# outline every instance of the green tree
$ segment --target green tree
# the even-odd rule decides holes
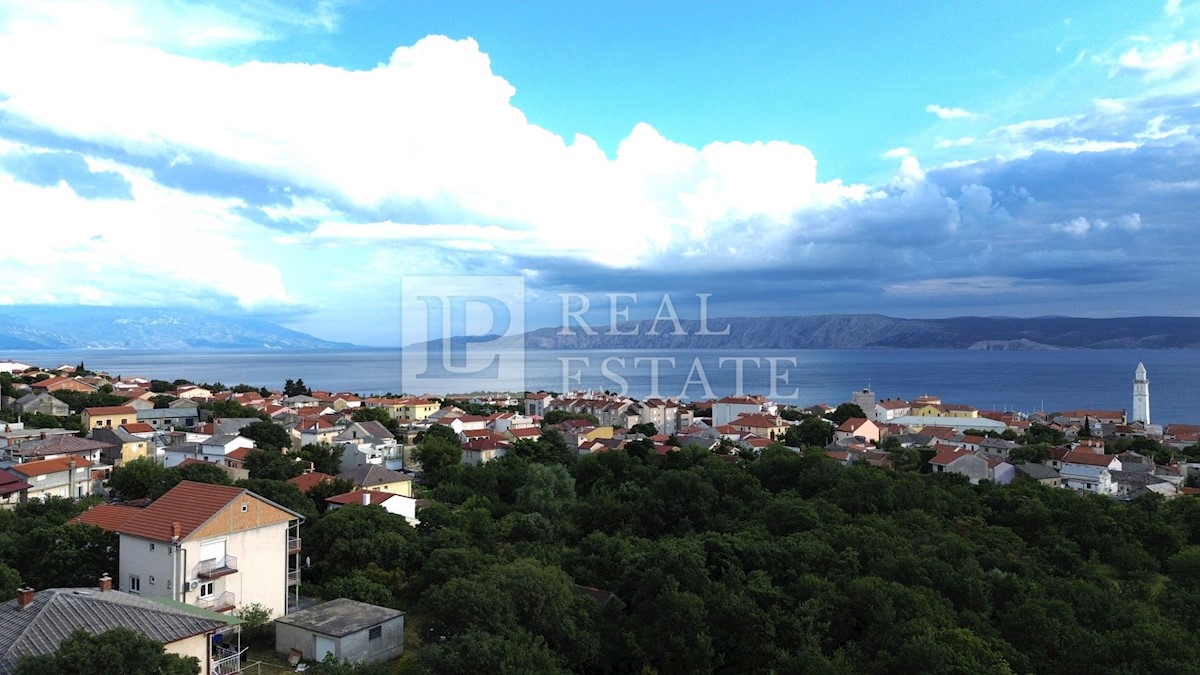
[[[642,423],[636,424],[630,427],[629,432],[635,434],[642,434],[649,437],[657,435],[658,433],[657,427],[652,423],[646,422],[648,423]]]
[[[391,416],[385,408],[370,406],[360,406],[354,410],[351,416],[352,420],[356,422],[363,422],[374,421],[389,427],[390,428],[395,424],[395,420]]]
[[[15,675],[110,675],[115,672],[124,675],[197,675],[200,671],[199,659],[165,652],[163,644],[128,628],[117,627],[96,635],[79,628],[61,642],[57,650],[51,654],[21,657],[14,671]]]
[[[585,413],[575,413],[563,410],[553,410],[547,412],[543,419],[543,426],[549,426],[556,425],[568,420],[583,420],[595,425],[599,424],[598,418],[593,415]]]
[[[214,463],[206,462],[192,462],[167,470],[177,472],[180,480],[184,480],[219,485],[231,485],[233,482],[228,470]]]
[[[108,486],[116,491],[126,499],[139,499],[147,497],[156,497],[168,489],[163,487],[167,479],[168,469],[161,464],[153,460],[145,458],[138,458],[125,463],[121,466],[114,469],[109,477]]]
[[[270,648],[274,646],[275,630],[271,609],[259,603],[253,603],[241,607],[234,611],[234,615],[243,621],[240,630],[244,641],[248,646],[258,648]]]
[[[423,473],[435,477],[449,467],[460,464],[462,460],[462,447],[458,441],[450,442],[440,437],[427,436],[419,442],[414,453],[414,458],[420,465]]]
[[[246,458],[243,464],[252,479],[267,479],[285,481],[303,473],[304,467],[292,457],[275,450],[256,448],[248,451]]]
[[[285,397],[300,396],[300,395],[311,396],[312,392],[304,383],[302,378],[293,381],[292,379],[287,379],[284,384],[283,393]]]
[[[328,443],[321,443],[317,444],[307,444],[301,447],[297,454],[302,459],[313,463],[314,470],[320,472],[328,474],[335,474],[339,473],[342,457],[342,448]]]
[[[528,466],[525,483],[517,490],[517,507],[522,510],[539,513],[554,521],[560,520],[563,513],[573,507],[575,500],[575,481],[563,466],[534,463]]]
[[[343,494],[357,489],[355,485],[351,480],[340,478],[334,478],[316,483],[306,492],[306,496],[311,500],[319,513],[324,513],[328,507],[327,498]]]
[[[1032,423],[1024,434],[1022,439],[1025,444],[1039,444],[1060,445],[1066,442],[1066,437],[1062,432],[1045,424],[1039,423]]]
[[[798,425],[790,425],[785,432],[784,439],[785,444],[792,447],[824,447],[833,441],[834,427],[824,420],[813,417],[807,417]]]
[[[838,425],[844,423],[847,419],[854,418],[867,418],[867,416],[859,405],[852,403],[842,403],[829,415],[829,419]]]
[[[260,420],[243,427],[238,433],[248,439],[255,441],[256,447],[272,450],[283,450],[291,447],[291,438],[287,430],[278,424],[267,420]]]

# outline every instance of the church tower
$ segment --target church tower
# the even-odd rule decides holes
[[[1144,365],[1139,361],[1133,382],[1133,402],[1131,422],[1136,421],[1148,425],[1150,421],[1150,406],[1149,383]]]

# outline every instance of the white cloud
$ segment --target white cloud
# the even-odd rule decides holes
[[[978,117],[976,113],[970,112],[962,108],[954,107],[945,107],[934,104],[931,104],[925,107],[926,112],[934,114],[941,119],[945,120],[956,119],[966,119]]]
[[[910,149],[906,147],[898,147],[886,151],[883,155],[884,158],[902,158],[912,154]]]
[[[1054,229],[1077,237],[1081,237],[1093,232],[1097,232],[1115,228],[1129,232],[1140,230],[1143,225],[1140,214],[1133,213],[1124,215],[1111,222],[1105,219],[1099,218],[1090,219],[1082,216],[1067,221],[1055,223],[1050,226]]]
[[[1150,80],[1160,80],[1171,79],[1184,75],[1190,75],[1200,72],[1200,40],[1174,42],[1158,47],[1140,48],[1136,46],[1131,48],[1119,57],[1118,64],[1121,70],[1139,74]]]
[[[816,159],[806,147],[782,142],[712,143],[698,149],[669,141],[648,125],[638,125],[622,143],[611,161],[589,137],[577,136],[570,142],[529,122],[510,102],[515,88],[491,71],[490,61],[474,41],[434,36],[396,50],[389,61],[365,72],[315,65],[252,62],[233,66],[203,59],[169,54],[155,48],[45,34],[32,38],[10,34],[0,39],[0,62],[23,62],[30,67],[0,70],[0,110],[62,135],[176,162],[208,161],[316,193],[318,200],[385,215],[418,208],[446,222],[474,223],[521,232],[533,251],[546,255],[571,254],[606,264],[635,265],[701,238],[732,236],[742,220],[759,219],[782,228],[796,212],[865,197],[866,187],[816,181]],[[337,213],[310,212],[335,221]]]
[[[1167,16],[1172,17],[1177,15],[1179,11],[1181,3],[1181,0],[1167,0],[1164,6],[1164,12]]]
[[[971,137],[961,137],[957,139],[939,139],[935,144],[935,148],[941,149],[955,147],[962,147],[971,145],[975,142],[975,138]]]
[[[0,248],[0,261],[9,277],[26,281],[5,288],[6,302],[56,302],[94,304],[154,304],[225,298],[247,308],[290,303],[277,268],[247,258],[247,224],[229,212],[238,202],[191,195],[162,187],[140,172],[121,167],[123,176],[132,183],[135,200],[83,200],[65,183],[44,188],[17,181],[0,170],[0,203],[4,204],[6,245]],[[88,160],[111,171],[119,166],[113,162]]]

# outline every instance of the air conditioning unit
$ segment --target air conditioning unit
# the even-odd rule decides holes
[[[188,583],[188,589],[192,591],[196,590],[199,587],[200,583],[198,580],[193,580]]]

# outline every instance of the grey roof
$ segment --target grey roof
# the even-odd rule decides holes
[[[56,651],[60,643],[75,630],[81,628],[96,634],[118,627],[129,628],[160,642],[169,643],[192,636],[222,630],[224,622],[168,607],[136,595],[117,591],[102,592],[94,588],[54,588],[37,591],[31,604],[21,609],[16,599],[0,604],[0,674],[6,675],[12,671],[21,656],[44,654]]]
[[[1113,480],[1122,485],[1131,489],[1135,486],[1143,486],[1166,482],[1163,478],[1154,475],[1146,471],[1109,470]]]
[[[340,598],[280,617],[275,621],[333,637],[342,637],[366,629],[395,618],[405,616],[401,611],[344,598]]]
[[[358,423],[357,423],[372,436],[378,439],[385,440],[394,438],[394,436],[387,427],[377,421],[372,420]]]
[[[102,442],[114,444],[118,444],[144,442],[145,439],[128,433],[118,428],[112,428],[103,427],[91,430],[90,438]]]
[[[1042,480],[1060,478],[1059,472],[1050,467],[1040,463],[1025,463],[1014,465],[1015,470],[1019,473],[1027,476],[1036,480]]]
[[[339,478],[351,480],[356,485],[363,488],[367,488],[383,484],[404,481],[412,481],[411,477],[403,473],[385,468],[376,464],[367,464],[350,471],[339,474]]]
[[[245,427],[251,424],[262,421],[256,417],[254,418],[218,418],[213,420],[213,433],[216,435],[237,435]]]
[[[30,457],[43,457],[51,455],[89,452],[99,449],[115,448],[114,444],[81,438],[73,435],[55,435],[40,439],[28,440],[21,443],[14,449],[14,454]]]
[[[200,443],[205,446],[224,446],[231,442],[235,441],[239,436],[236,434],[221,434],[217,435],[213,435]]]

